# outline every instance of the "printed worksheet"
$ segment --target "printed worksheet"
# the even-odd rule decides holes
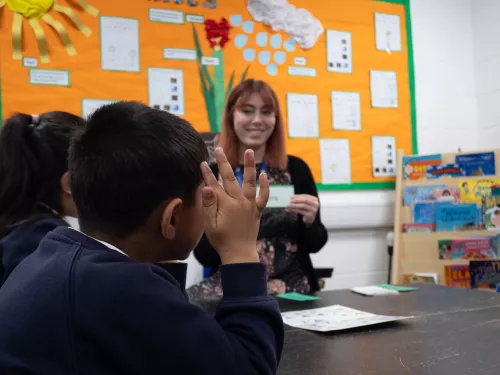
[[[371,103],[373,108],[398,108],[398,100],[397,77],[396,72],[390,71],[384,71],[370,70],[370,81]]]
[[[100,19],[101,41],[101,61],[103,70],[134,72],[140,72],[139,41],[139,21],[135,19],[101,16]]]
[[[372,136],[372,169],[374,177],[391,177],[396,175],[396,141],[395,137],[387,136]]]
[[[351,33],[342,31],[332,30],[327,30],[326,40],[327,42],[327,69],[329,72],[344,73],[352,73],[352,56]]]
[[[334,305],[326,307],[307,310],[297,311],[282,313],[284,323],[290,326],[307,330],[323,332],[343,330],[348,329],[390,322],[413,318],[409,316],[392,316],[378,315],[354,309],[340,305]]]
[[[287,93],[287,101],[288,123],[289,137],[294,138],[313,138],[319,136],[318,96],[314,94],[305,94]]]
[[[179,116],[185,115],[184,94],[184,81],[183,70],[179,69],[157,68],[148,68],[148,78],[149,104],[152,108],[166,111]]]
[[[352,92],[348,92],[332,91],[331,95],[332,109],[333,129],[338,130],[361,130],[361,112],[360,93]]]
[[[377,50],[384,50],[390,53],[392,51],[402,51],[400,18],[398,15],[375,13],[375,22],[376,42],[376,46]]]
[[[320,156],[321,160],[322,182],[324,184],[346,184],[351,183],[351,164],[349,140],[347,139],[339,139],[334,138],[330,139],[320,139]]]
[[[92,99],[83,99],[82,102],[82,118],[86,118],[96,111],[96,110],[105,105],[108,104],[115,102],[114,100]]]

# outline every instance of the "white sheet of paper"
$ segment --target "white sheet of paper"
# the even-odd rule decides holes
[[[29,83],[35,85],[63,86],[70,86],[70,75],[69,71],[63,70],[41,69],[36,69],[34,68],[29,70]]]
[[[327,46],[327,68],[328,72],[343,73],[352,73],[352,56],[351,33],[349,32],[333,30],[327,30],[326,36]]]
[[[270,185],[270,194],[268,202],[265,208],[285,208],[289,206],[290,201],[292,197],[295,193],[293,185]],[[257,196],[259,193],[259,187],[257,187]]]
[[[351,163],[349,141],[348,139],[320,139],[320,152],[322,176],[322,184],[347,184],[351,182]]]
[[[92,99],[83,99],[82,102],[82,116],[83,118],[87,118],[89,116],[98,109],[103,106],[115,102],[114,100]]]
[[[396,142],[395,137],[385,136],[372,136],[372,169],[374,177],[391,177],[396,175]]]
[[[394,51],[401,51],[402,49],[401,34],[400,17],[397,15],[379,13],[375,13],[375,22],[376,42],[376,46],[377,50],[384,50],[389,52]]]
[[[179,116],[185,115],[184,92],[184,81],[183,70],[178,69],[158,68],[148,68],[148,78],[149,104],[152,108],[166,111]]]
[[[396,72],[390,71],[384,71],[370,70],[370,81],[371,103],[373,108],[398,108],[398,98],[397,77]]]
[[[314,94],[307,94],[287,93],[288,128],[289,137],[294,138],[314,138],[319,136],[318,96]]]
[[[332,306],[307,310],[282,313],[284,323],[292,327],[321,332],[335,331],[378,324],[412,318],[403,316],[390,316],[378,315],[350,308],[340,305],[334,305]]]
[[[338,130],[361,130],[361,114],[360,93],[352,92],[331,91],[333,129]]]
[[[363,295],[368,296],[390,295],[396,295],[400,294],[398,291],[394,290],[387,289],[376,286],[365,286],[363,287],[354,287],[350,289],[352,292]]]
[[[139,41],[139,20],[133,19],[116,17],[100,16],[101,43],[101,61],[103,70],[134,72],[140,72]]]

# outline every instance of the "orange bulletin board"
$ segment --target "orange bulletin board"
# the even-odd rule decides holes
[[[288,127],[287,151],[304,159],[310,167],[320,190],[394,189],[394,176],[374,176],[373,153],[374,137],[394,137],[394,163],[396,149],[402,149],[408,154],[416,154],[416,128],[409,0],[331,0],[327,1],[289,0],[298,8],[304,8],[320,21],[325,30],[311,49],[302,49],[285,31],[277,31],[253,19],[246,6],[246,0],[104,0],[0,0],[1,12],[0,44],[1,58],[1,112],[6,117],[15,112],[40,113],[51,110],[63,110],[84,116],[106,101],[123,100],[138,100],[183,116],[200,132],[215,131],[220,121],[221,106],[228,91],[245,77],[266,80],[277,92],[286,119],[289,124],[287,99],[295,94],[316,102],[317,134],[293,135]],[[361,130],[338,130],[333,127],[332,91],[359,93]],[[328,72],[328,30],[350,32],[351,73]],[[381,108],[372,106],[371,71],[394,71],[397,78],[397,108]],[[400,16],[401,51],[378,50],[376,44],[375,13]],[[342,139],[346,141],[324,149],[330,153],[332,174],[351,163],[349,181],[324,180],[322,170],[330,161],[326,151],[321,155],[321,142],[332,139]],[[208,20],[214,20],[216,30],[224,29],[221,18],[228,19],[229,31],[221,37],[229,39],[220,50],[209,43],[204,24]],[[347,144],[348,159],[334,156]],[[20,14],[26,10],[21,4],[31,4],[33,12],[26,17]]]

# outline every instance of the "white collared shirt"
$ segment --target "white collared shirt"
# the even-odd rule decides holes
[[[104,245],[110,249],[114,250],[128,257],[129,256],[116,247],[106,242],[92,237],[80,231],[78,227],[78,229],[73,226],[70,227],[70,228],[81,233],[82,234]],[[65,218],[71,226],[71,222],[67,220],[66,216]]]

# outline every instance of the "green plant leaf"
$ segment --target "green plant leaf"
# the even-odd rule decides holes
[[[226,91],[226,99],[232,90],[235,76],[235,71],[233,71],[230,77],[230,78]]]
[[[214,102],[213,93],[209,89],[206,81],[203,74],[201,64],[199,64],[198,67],[200,80],[202,88],[206,109],[211,131],[217,131],[218,125],[216,119],[215,106]]]
[[[248,65],[243,74],[241,80],[241,82],[244,82],[246,79],[250,66],[251,65]]]
[[[194,23],[192,26],[196,52],[198,61],[202,68],[202,71],[204,76],[207,81],[209,89],[211,92],[213,89],[213,82],[211,77],[206,66],[202,64],[202,58],[203,56],[200,43],[196,29],[194,25]]]

